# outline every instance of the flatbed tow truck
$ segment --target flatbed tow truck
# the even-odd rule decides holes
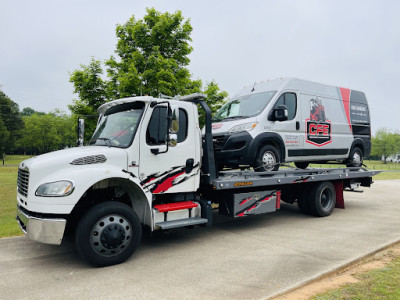
[[[100,115],[97,128],[88,146],[58,151],[24,161],[19,165],[17,198],[18,204],[17,219],[22,230],[28,238],[42,243],[61,244],[66,231],[74,232],[76,249],[83,259],[95,266],[105,266],[121,263],[130,257],[139,245],[143,226],[148,227],[152,231],[199,225],[212,225],[213,207],[218,207],[219,213],[234,218],[279,211],[281,201],[298,204],[301,212],[321,217],[330,215],[335,207],[344,208],[343,190],[355,190],[360,186],[369,187],[372,183],[372,176],[378,173],[361,167],[301,169],[289,168],[274,172],[256,172],[252,170],[217,171],[215,162],[210,109],[205,102],[203,94],[194,94],[175,100],[147,97],[136,97],[117,100],[105,104],[99,108]],[[198,118],[197,103],[204,109],[206,120],[205,132],[202,136]]]

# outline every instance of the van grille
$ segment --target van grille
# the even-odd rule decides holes
[[[213,140],[214,148],[217,152],[218,151],[222,150],[223,146],[224,146],[226,141],[226,137],[223,135],[219,136],[213,136]]]
[[[27,197],[28,193],[29,177],[29,170],[25,169],[19,169],[18,172],[18,177],[17,182],[18,192],[22,195],[26,197]]]

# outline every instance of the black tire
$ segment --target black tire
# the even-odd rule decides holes
[[[256,157],[254,166],[253,166],[255,171],[259,172],[268,171],[276,171],[279,169],[280,157],[278,150],[273,146],[271,145],[263,145],[259,150]]]
[[[310,198],[308,198],[308,203],[310,210],[312,214],[318,217],[322,217],[329,216],[332,212],[335,207],[336,201],[336,192],[334,187],[331,182],[321,182],[316,184],[315,184],[310,193]]]
[[[358,147],[354,147],[350,152],[350,154],[347,160],[346,161],[346,165],[349,167],[361,167],[363,163],[363,159],[364,155],[362,150]]]
[[[141,240],[142,228],[139,219],[133,210],[128,206],[122,203],[116,202],[105,202],[92,207],[80,220],[75,232],[75,245],[78,252],[81,257],[93,266],[100,267],[118,264],[123,262],[131,256],[138,246]]]
[[[294,163],[297,168],[301,169],[305,169],[309,166],[309,162],[296,162]]]
[[[305,188],[298,192],[297,200],[297,204],[300,211],[301,212],[308,215],[312,214],[312,212],[309,205],[309,189],[305,187]]]

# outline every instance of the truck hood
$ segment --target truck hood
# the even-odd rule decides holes
[[[97,146],[88,146],[84,147],[79,147],[61,150],[52,152],[28,159],[20,163],[19,168],[27,168],[32,171],[38,169],[45,170],[47,174],[57,171],[67,166],[78,165],[88,165],[102,163],[111,164],[125,169],[127,166],[127,155],[126,150],[118,148],[112,148]]]

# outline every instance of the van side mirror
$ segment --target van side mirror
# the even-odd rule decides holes
[[[268,120],[273,121],[284,121],[288,120],[288,113],[286,105],[280,105],[276,108],[273,108],[269,114],[268,119]]]

